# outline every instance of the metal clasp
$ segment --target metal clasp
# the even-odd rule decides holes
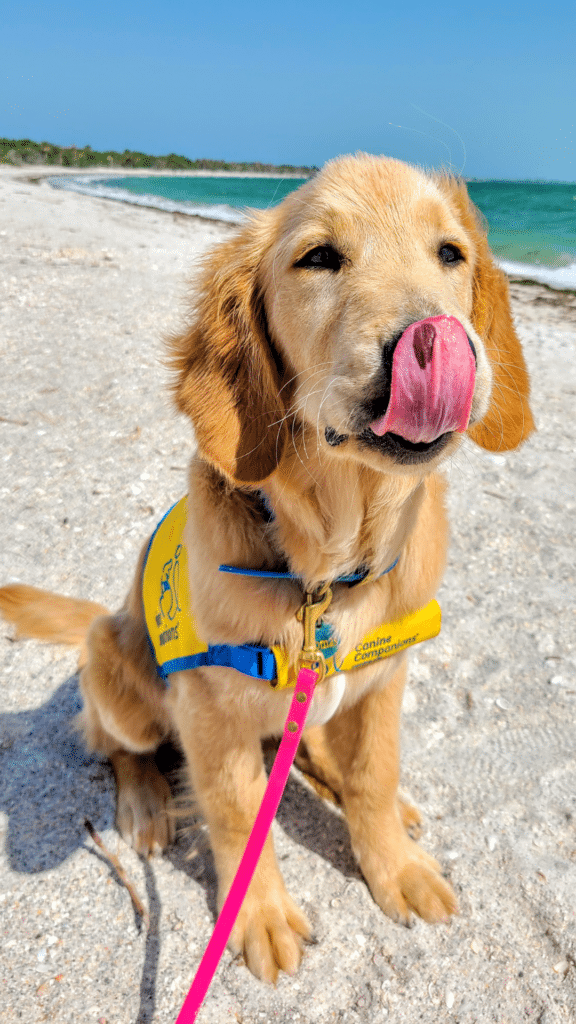
[[[304,635],[303,646],[298,658],[298,669],[307,668],[318,673],[318,682],[322,681],[326,673],[326,663],[323,653],[317,648],[316,639],[316,627],[324,612],[330,604],[332,597],[331,588],[327,585],[325,589],[321,591],[318,600],[314,601],[312,593],[306,593],[306,602],[297,610],[296,617],[303,623]]]

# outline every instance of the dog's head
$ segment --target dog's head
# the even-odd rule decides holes
[[[359,156],[336,159],[277,207],[257,215],[232,240],[216,248],[207,261],[190,330],[172,340],[178,407],[192,417],[201,453],[234,481],[257,484],[273,472],[296,431],[313,432],[316,442],[337,457],[349,457],[383,471],[402,472],[435,468],[440,460],[456,450],[465,431],[480,445],[494,452],[517,447],[534,428],[528,402],[529,384],[520,345],[512,325],[505,277],[492,262],[485,235],[464,184],[448,176],[431,177],[397,160]]]

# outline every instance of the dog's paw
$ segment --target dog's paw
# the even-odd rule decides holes
[[[116,824],[123,839],[140,855],[147,856],[160,852],[174,840],[174,822],[170,812],[171,796],[169,785],[151,757],[130,754],[114,755],[112,759],[117,781],[118,792],[117,797]]]
[[[248,894],[243,904],[230,938],[229,947],[236,953],[242,953],[249,969],[258,978],[266,982],[275,983],[280,969],[290,975],[295,974],[301,962],[303,951],[303,940],[310,939],[310,927],[305,917],[282,887],[269,887],[265,895],[260,896]]]
[[[452,915],[458,913],[458,904],[452,888],[441,875],[441,868],[437,861],[406,836],[395,851],[385,859],[371,855],[360,858],[361,867],[375,900],[383,911],[394,920],[406,925],[411,923],[413,912],[429,923],[448,923]]]

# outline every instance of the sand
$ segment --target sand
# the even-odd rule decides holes
[[[274,831],[286,884],[312,920],[318,943],[308,948],[299,974],[270,989],[255,980],[240,961],[226,953],[200,1016],[201,1024],[317,1024],[483,1022],[557,1024],[576,1021],[576,769],[573,734],[576,681],[573,527],[576,489],[575,426],[574,296],[516,282],[512,287],[514,312],[532,375],[538,434],[519,452],[493,457],[469,445],[450,467],[452,540],[449,568],[440,595],[445,625],[439,638],[413,651],[403,730],[403,787],[422,808],[425,830],[422,842],[444,864],[460,899],[461,914],[450,926],[401,928],[381,915],[355,865],[343,821],[294,777],[289,783]],[[161,337],[179,322],[189,276],[200,253],[232,231],[228,226],[53,190],[37,169],[0,169],[1,350],[0,429],[0,581],[20,580],[115,606],[124,598],[141,541],[166,508],[183,493],[192,437],[186,423],[172,412],[165,390]],[[0,904],[2,919],[0,1021],[100,1024],[173,1024],[214,920],[214,873],[202,828],[195,826],[162,857],[143,863],[119,839],[113,827],[114,787],[109,766],[85,754],[70,728],[78,703],[74,652],[33,642],[14,643],[0,626],[0,809]],[[128,895],[84,831],[87,816],[121,860],[151,913],[151,931],[141,930]]]

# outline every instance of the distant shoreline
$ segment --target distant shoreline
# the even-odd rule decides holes
[[[39,143],[29,139],[16,139],[0,138],[0,163],[18,167],[54,168],[69,171],[114,173],[118,171],[144,171],[150,174],[168,172],[182,172],[186,174],[231,177],[309,177],[318,169],[313,166],[283,164],[277,165],[261,161],[244,161],[216,159],[201,157],[193,160],[180,154],[171,153],[158,156],[128,149],[121,153],[112,149],[103,151],[95,150],[89,145],[82,147],[73,146],[63,147],[45,141]]]
[[[32,181],[36,180],[40,177],[83,176],[94,178],[149,177],[175,177],[240,178],[260,178],[301,179],[311,176],[302,173],[244,171],[200,170],[181,170],[119,167],[115,168],[98,167],[92,168],[64,167],[57,165],[34,165],[30,164],[14,165],[3,163],[0,167],[0,171],[5,173],[16,172],[21,176]]]

